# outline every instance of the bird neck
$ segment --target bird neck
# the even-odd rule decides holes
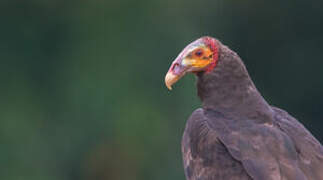
[[[256,88],[249,75],[242,61],[238,56],[238,55],[225,46],[222,45],[220,49],[220,55],[218,63],[212,72],[208,73],[202,72],[197,74],[198,78],[197,84],[198,94],[203,104],[203,108],[225,112],[229,112],[249,119],[252,118],[259,118],[259,116],[264,116],[268,117],[272,115],[272,110]]]

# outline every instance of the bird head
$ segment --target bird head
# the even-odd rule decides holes
[[[217,40],[213,38],[209,37],[203,37],[187,45],[178,56],[172,63],[165,77],[165,84],[170,91],[172,88],[171,86],[174,84],[182,77],[187,73],[194,73],[203,72],[207,73],[212,71],[215,67],[218,59],[218,47]]]

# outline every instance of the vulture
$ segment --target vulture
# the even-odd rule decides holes
[[[197,77],[197,93],[202,103],[202,107],[195,110],[187,120],[181,146],[185,175],[187,180],[323,180],[323,148],[319,141],[296,119],[280,108],[269,105],[259,92],[251,79],[243,62],[240,57],[217,39],[208,36],[200,38],[186,46],[172,63],[165,77],[165,83],[168,89],[172,90],[172,85],[187,73],[194,73]]]

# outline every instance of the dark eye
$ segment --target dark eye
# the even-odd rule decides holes
[[[195,55],[198,56],[202,56],[203,54],[202,50],[199,50],[195,52]]]

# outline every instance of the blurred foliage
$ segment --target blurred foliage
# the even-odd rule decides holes
[[[132,1],[128,0],[88,1],[31,0],[27,1],[3,0],[0,4],[0,80],[1,84],[0,93],[0,179],[7,180],[65,180],[69,179],[128,180],[145,180],[184,179],[181,156],[180,143],[186,120],[192,111],[200,106],[196,93],[193,75],[189,75],[179,82],[171,93],[166,89],[163,82],[164,76],[171,62],[186,44],[204,35],[214,36],[237,52],[245,62],[252,77],[258,88],[269,102],[286,110],[296,117],[322,142],[323,138],[323,94],[323,42],[323,1],[287,0],[288,1],[224,0],[186,1],[180,0],[144,0]]]

